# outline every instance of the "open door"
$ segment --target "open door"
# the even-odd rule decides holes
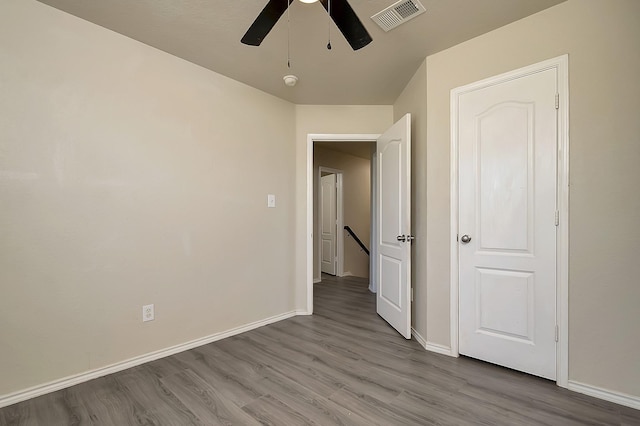
[[[411,185],[411,115],[407,114],[377,139],[377,160],[378,164],[377,185],[377,215],[378,237],[376,245],[377,267],[376,273],[378,285],[377,298],[377,313],[407,339],[411,339],[411,243],[414,238],[411,234]]]

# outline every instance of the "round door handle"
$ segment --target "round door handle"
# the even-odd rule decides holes
[[[397,236],[397,241],[404,242],[406,242],[407,239],[405,235],[400,235],[402,236]]]
[[[469,243],[471,241],[471,237],[467,236],[469,235],[466,235],[466,234],[461,237],[461,242],[465,244]]]

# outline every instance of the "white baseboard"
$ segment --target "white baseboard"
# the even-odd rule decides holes
[[[298,315],[305,315],[306,311],[301,310],[288,312],[257,321],[204,337],[132,358],[110,365],[60,379],[12,393],[0,396],[0,408],[4,407],[78,384],[114,373],[149,362],[233,336]]]
[[[570,390],[604,400],[636,409],[640,409],[640,397],[630,395],[570,380],[567,387]],[[441,354],[450,356],[454,356],[450,348],[439,344],[427,342],[425,338],[420,335],[413,327],[412,334],[416,341],[427,350]]]
[[[315,284],[321,282],[321,278],[314,278],[313,280],[313,284]]]
[[[573,391],[625,406],[640,410],[640,397],[631,395],[582,383],[570,380],[569,379],[567,388]]]
[[[416,340],[422,346],[427,350],[433,352],[449,356],[454,356],[452,353],[451,348],[446,346],[434,343],[429,342],[422,336],[412,327],[411,331],[413,336]]]
[[[422,347],[425,347],[426,343],[426,339],[424,339],[412,326],[411,330],[411,334]]]
[[[425,347],[426,350],[437,353],[453,357],[455,357],[452,352],[451,348],[446,346],[435,343],[430,342],[426,342]]]

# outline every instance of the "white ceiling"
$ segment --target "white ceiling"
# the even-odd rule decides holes
[[[426,56],[442,50],[559,3],[565,0],[421,0],[428,11],[385,34],[369,17],[393,4],[396,0],[348,0],[373,38],[373,42],[359,51],[353,52],[335,25],[331,22],[332,50],[326,49],[330,18],[320,3],[304,4],[295,0],[290,9],[291,69],[287,69],[287,20],[285,14],[259,47],[247,46],[240,43],[240,39],[268,0],[38,0],[67,12],[297,104],[392,104]],[[284,86],[282,76],[293,73],[299,77],[298,85],[292,88]]]

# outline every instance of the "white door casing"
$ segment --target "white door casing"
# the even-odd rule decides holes
[[[330,174],[321,177],[320,192],[320,215],[321,247],[320,253],[321,263],[321,272],[333,275],[337,274],[337,256],[336,252],[337,240],[337,230],[336,226],[337,220],[336,183],[337,183],[336,174]]]
[[[371,199],[370,210],[371,214],[370,223],[370,241],[369,284],[369,291],[376,294],[378,290],[377,273],[377,239],[378,241],[377,212],[377,184],[378,186],[377,177],[377,152],[373,149],[370,166],[371,170],[370,175],[370,191]]]
[[[556,274],[557,162],[557,114],[558,74],[554,67],[465,92],[458,96],[458,160],[459,308],[459,353],[549,379],[556,379]]]
[[[377,268],[376,272],[378,285],[377,298],[377,313],[407,339],[411,338],[411,211],[411,115],[407,114],[377,139],[377,191],[376,198],[378,238],[376,244]]]

